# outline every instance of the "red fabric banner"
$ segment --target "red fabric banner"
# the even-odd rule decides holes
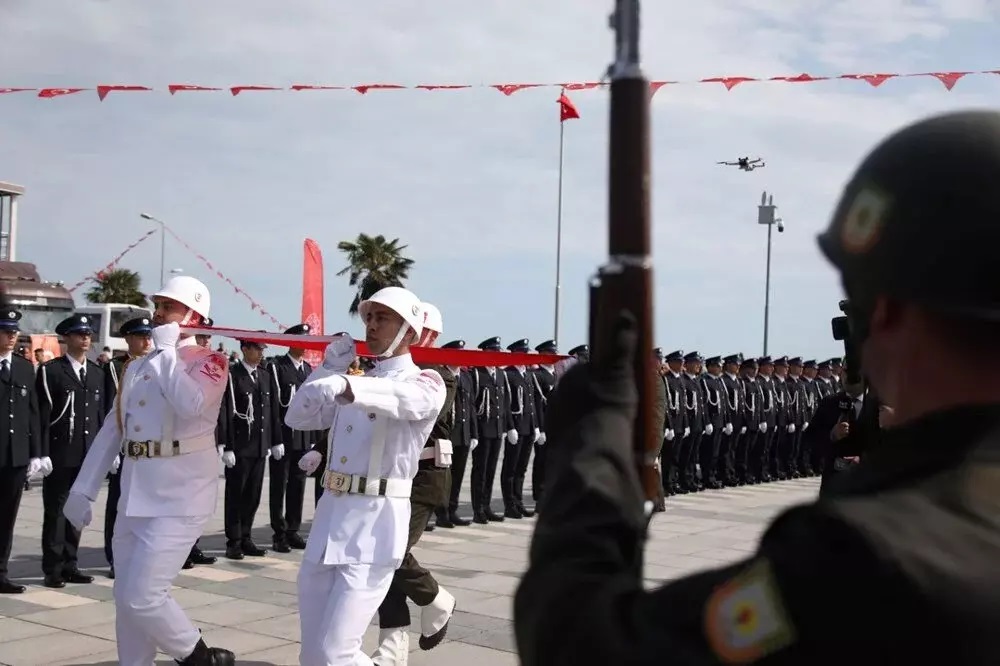
[[[324,279],[322,254],[318,243],[312,239],[305,239],[304,245],[302,303],[301,322],[309,325],[311,334],[322,336],[324,332]],[[322,350],[307,350],[304,359],[314,367],[322,363]]]
[[[416,363],[468,367],[504,367],[514,365],[529,366],[539,364],[551,365],[570,357],[563,355],[527,353],[519,353],[461,349],[445,349],[433,347],[412,347],[411,354]],[[289,335],[248,330],[213,327],[183,327],[182,333],[193,335],[201,334],[226,337],[269,345],[317,351],[322,353],[335,336],[315,336]],[[361,356],[373,357],[364,342],[358,341],[356,355]]]
[[[580,118],[579,112],[573,103],[564,92],[559,97],[557,101],[560,106],[560,122],[564,122],[568,120]]]

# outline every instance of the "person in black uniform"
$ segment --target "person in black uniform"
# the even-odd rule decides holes
[[[795,417],[792,387],[788,377],[789,362],[785,355],[774,360],[774,372],[773,377],[775,393],[776,411],[776,422],[771,473],[776,480],[784,480],[789,478],[789,456],[794,436],[796,432]]]
[[[114,358],[104,366],[105,391],[104,395],[105,405],[105,418],[113,409],[118,392],[120,380],[124,375],[125,368],[132,359],[146,355],[152,348],[151,332],[152,326],[150,319],[145,317],[138,317],[125,322],[118,331],[118,336],[125,339],[128,348],[126,354]],[[114,578],[114,563],[112,541],[121,493],[121,481],[118,473],[123,456],[119,453],[108,476],[108,490],[105,507],[104,534],[104,548],[106,559],[110,567],[108,577]]]
[[[0,311],[0,404],[6,405],[7,409],[0,409],[0,594],[22,594],[26,588],[11,581],[8,576],[8,565],[12,547],[15,526],[25,482],[31,476],[35,476],[43,471],[42,454],[42,432],[37,395],[34,389],[35,371],[31,362],[13,352],[19,333],[20,312],[8,309]]]
[[[556,380],[554,366],[550,365],[539,364],[532,372],[535,385],[535,410],[538,427],[541,432],[539,439],[534,446],[534,460],[532,466],[532,498],[535,503],[536,511],[544,496],[545,480],[545,463],[547,452],[545,445],[547,440],[545,416],[548,398],[555,386]],[[557,343],[553,340],[549,340],[535,346],[535,351],[541,354],[558,354]]]
[[[684,389],[681,379],[681,372],[683,368],[684,354],[683,350],[675,350],[664,357],[667,368],[665,375],[667,399],[667,412],[664,449],[660,452],[663,468],[660,475],[664,478],[665,494],[670,495],[690,492],[680,484],[680,458],[682,450],[681,443],[689,430],[684,399]]]
[[[807,432],[820,400],[823,396],[817,380],[818,363],[814,360],[806,360],[802,366],[802,378],[805,395],[805,412],[803,428],[803,434]],[[818,452],[812,446],[813,442],[812,438],[804,436],[800,439],[800,468],[804,476],[814,476],[822,469],[817,458]]]
[[[224,414],[229,438],[224,447],[222,458],[225,465],[224,520],[227,543],[225,555],[230,559],[239,560],[246,556],[257,557],[265,555],[267,551],[257,546],[252,537],[253,522],[260,503],[266,462],[273,452],[273,448],[282,443],[282,422],[278,420],[279,408],[277,391],[271,374],[260,364],[263,357],[264,345],[249,341],[241,341],[242,361],[231,366],[228,384],[221,409]]]
[[[707,372],[701,376],[702,393],[705,397],[705,434],[700,446],[698,460],[701,471],[701,483],[705,488],[718,489],[724,487],[717,475],[719,454],[722,438],[725,433],[728,416],[725,397],[725,388],[722,378],[722,360],[719,355],[706,360]]]
[[[523,502],[523,486],[533,447],[540,437],[540,431],[536,416],[535,386],[530,373],[525,366],[509,366],[504,370],[505,382],[504,389],[507,400],[507,413],[509,417],[509,425],[506,437],[501,473],[501,486],[504,505],[504,517],[514,519],[534,516],[534,511],[526,508]],[[514,353],[529,353],[530,347],[526,338],[507,345],[507,351]]]
[[[755,450],[751,454],[751,467],[754,478],[761,482],[768,482],[772,480],[771,473],[771,463],[775,441],[778,410],[776,391],[773,379],[774,366],[773,359],[769,356],[758,357],[758,374],[756,378],[756,385],[761,406],[762,420]]]
[[[803,465],[802,447],[801,442],[808,425],[809,413],[807,408],[810,397],[807,388],[807,381],[803,376],[803,361],[801,357],[793,357],[788,360],[789,368],[788,380],[792,400],[791,411],[793,415],[792,423],[795,429],[792,434],[788,463],[788,478],[799,478],[806,474]]]
[[[299,461],[316,443],[317,431],[296,431],[284,424],[285,414],[294,394],[311,372],[313,368],[304,359],[304,350],[290,347],[287,354],[273,358],[267,365],[273,378],[278,405],[278,423],[283,435],[272,448],[269,463],[269,502],[271,527],[273,532],[273,548],[276,552],[287,553],[294,549],[305,549],[305,540],[298,534],[301,527],[307,474],[298,465]],[[309,325],[304,323],[288,328],[284,333],[288,335],[308,335],[310,331]]]
[[[45,586],[62,589],[66,583],[85,584],[93,581],[93,577],[80,573],[77,560],[80,534],[63,516],[63,507],[89,448],[103,423],[105,414],[104,371],[95,363],[87,358],[93,335],[88,315],[76,314],[57,324],[56,331],[66,342],[66,354],[43,364],[36,377],[36,384],[42,428],[43,454],[51,459],[53,470],[43,481],[42,569],[45,575]]]
[[[451,372],[456,375],[455,397],[452,403],[452,423],[450,438],[453,447],[448,506],[436,509],[436,525],[443,528],[467,526],[472,522],[458,514],[460,492],[470,453],[474,445],[478,446],[478,421],[475,410],[475,388],[473,376],[474,370],[464,370],[458,367],[450,367]],[[441,349],[464,349],[466,344],[464,340],[454,340],[443,345]]]
[[[681,399],[685,415],[685,429],[678,458],[678,478],[682,490],[688,492],[696,492],[702,489],[697,477],[695,467],[697,463],[702,439],[707,429],[712,432],[705,418],[705,398],[700,380],[703,358],[698,351],[685,354],[683,364],[684,371],[680,378],[682,388]]]
[[[884,140],[866,159],[849,183],[819,246],[840,274],[848,298],[851,336],[872,389],[894,409],[892,426],[840,481],[837,496],[790,508],[771,522],[753,555],[746,560],[679,579],[652,591],[643,589],[641,555],[648,525],[631,445],[636,402],[632,366],[636,334],[633,320],[619,321],[618,344],[600,366],[572,368],[556,390],[550,409],[552,495],[533,537],[529,567],[514,598],[514,624],[520,662],[525,665],[642,664],[938,664],[957,666],[1000,663],[995,619],[1000,616],[1000,521],[1000,387],[995,346],[1000,334],[1000,282],[982,278],[994,274],[1000,237],[1000,202],[993,186],[1000,181],[1000,113],[983,111],[946,114],[910,126]]]
[[[726,421],[720,446],[718,477],[723,485],[729,487],[738,485],[738,479],[735,466],[737,450],[742,431],[745,426],[743,405],[744,399],[744,387],[739,376],[740,367],[743,362],[743,354],[727,355],[723,360],[723,374],[721,378],[725,403]]]
[[[502,442],[507,430],[507,416],[504,409],[504,372],[494,367],[478,367],[474,369],[475,409],[479,437],[478,444],[472,451],[471,492],[475,523],[503,522],[504,517],[493,511],[491,504],[493,486]],[[501,341],[498,336],[480,342],[479,349],[489,351],[501,351]]]

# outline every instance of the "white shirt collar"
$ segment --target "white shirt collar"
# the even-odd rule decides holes
[[[241,363],[246,369],[248,373],[252,373],[257,370],[258,370],[259,366],[255,366],[248,364],[243,360],[241,358]]]
[[[389,373],[409,368],[415,365],[410,354],[407,353],[402,355],[385,359],[376,359],[374,368],[366,374],[373,376],[383,376]]]

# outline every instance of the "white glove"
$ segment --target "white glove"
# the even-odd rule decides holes
[[[110,473],[113,475],[118,473],[121,463],[121,457],[116,455],[112,461]]]
[[[515,445],[518,443],[519,435],[515,429],[511,429],[506,432],[506,436],[507,440],[510,444]]]
[[[534,436],[533,443],[538,442],[539,439],[541,435],[540,430],[539,428],[535,428],[534,431]]]
[[[748,427],[744,426],[742,428],[741,426],[740,434],[744,434],[747,432],[747,428]]]
[[[347,333],[336,336],[328,345],[325,350],[323,364],[326,369],[338,372],[346,371],[355,357],[356,347],[355,341]]]
[[[319,451],[311,450],[300,458],[298,465],[300,469],[310,475],[314,473],[318,468],[322,461],[322,455]]]
[[[768,427],[766,422],[763,422],[759,424],[759,430],[762,434],[767,432],[767,427]]]
[[[690,427],[685,427],[683,435],[683,437],[687,437],[690,436]]]
[[[27,478],[32,479],[39,475],[42,469],[42,464],[40,458],[30,458],[27,470]]]
[[[348,386],[348,380],[342,374],[328,376],[318,382],[304,386],[301,391],[309,391],[318,390],[325,398],[333,400],[344,393]],[[311,393],[306,397],[313,398],[314,394]]]
[[[218,455],[220,460],[222,460],[225,449],[223,445],[218,445],[217,448]]]
[[[77,530],[81,530],[92,522],[92,504],[91,500],[79,493],[71,491],[68,496],[63,509],[64,516]]]
[[[732,423],[728,423],[724,425],[723,431],[725,435],[732,435],[734,429]]]
[[[802,428],[803,432],[807,430],[809,426],[809,422],[805,422]]]
[[[668,441],[673,441],[675,438],[675,431],[672,429],[666,429],[665,432],[665,439]]]
[[[796,432],[796,426],[793,424],[789,424],[787,427],[787,432],[791,434]]]
[[[542,434],[541,432],[536,440],[536,443],[541,446],[545,444],[547,440],[547,436],[546,433],[542,432]]]
[[[40,472],[43,477],[47,477],[49,475],[53,472],[53,465],[51,459],[47,456],[40,458],[41,469]]]
[[[473,439],[470,439],[470,453],[474,451],[478,445],[479,444],[479,440],[475,438],[471,438]]]
[[[707,424],[704,429],[704,433],[707,435],[712,435],[714,431],[714,427],[713,424]]]
[[[175,322],[156,326],[152,331],[151,336],[156,349],[176,348],[180,335],[180,325]]]
[[[283,457],[285,453],[285,449],[283,444],[279,444],[270,448],[270,454],[276,461],[280,461]]]
[[[235,453],[232,451],[224,451],[222,455],[222,461],[227,468],[231,468],[235,466],[236,460]]]

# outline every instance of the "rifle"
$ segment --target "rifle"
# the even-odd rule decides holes
[[[607,73],[610,84],[609,190],[608,259],[590,283],[590,329],[591,363],[601,363],[609,346],[618,314],[624,309],[635,318],[638,335],[634,365],[638,396],[638,408],[634,432],[634,447],[638,469],[647,501],[656,502],[662,482],[655,461],[664,433],[654,431],[654,403],[657,377],[652,366],[653,332],[653,314],[652,260],[649,188],[650,184],[649,85],[639,63],[639,0],[618,0],[609,22],[616,35],[615,59]]]

